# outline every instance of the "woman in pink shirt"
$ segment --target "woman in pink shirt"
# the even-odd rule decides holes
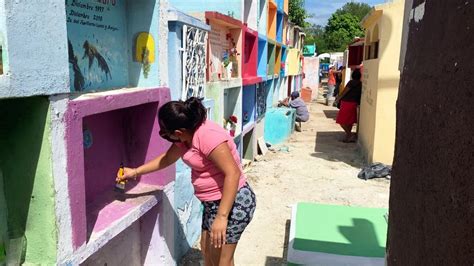
[[[168,151],[151,161],[137,168],[125,168],[123,177],[117,177],[118,180],[133,178],[168,167],[180,158],[192,168],[192,183],[194,187],[196,197],[203,203],[204,209],[202,225],[201,248],[207,265],[233,265],[234,252],[241,235],[251,220],[256,207],[256,196],[246,181],[246,177],[243,173],[239,155],[232,137],[222,127],[207,119],[206,109],[197,98],[191,98],[185,102],[179,101],[168,102],[160,108],[158,115],[161,136],[174,144],[168,150]]]

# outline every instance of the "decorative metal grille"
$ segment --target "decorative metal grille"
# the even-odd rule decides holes
[[[185,26],[183,28],[183,50],[182,57],[183,69],[182,73],[183,85],[181,99],[185,100],[191,97],[205,98],[206,73],[206,55],[207,51],[206,47],[208,35],[207,31],[202,30],[194,27]]]

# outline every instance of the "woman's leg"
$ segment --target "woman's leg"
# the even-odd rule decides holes
[[[204,239],[205,243],[205,248],[201,248],[204,256],[204,262],[206,266],[234,266],[234,257],[235,249],[237,248],[237,244],[226,244],[221,247],[223,248],[216,248],[211,244],[211,240],[209,236],[209,231],[202,231],[207,235]],[[201,244],[203,240],[201,237]]]
[[[234,266],[234,255],[237,244],[226,244],[221,247],[223,248],[216,248],[212,245],[211,245],[209,233],[207,230],[203,230],[201,237],[201,251],[203,255],[205,264],[207,266]]]
[[[201,251],[203,256],[204,262],[206,266],[211,265],[211,257],[209,253],[210,240],[209,237],[209,231],[205,230],[202,230],[201,237],[201,242],[200,240],[201,247]]]
[[[345,132],[346,136],[344,140],[347,141],[349,141],[352,137],[352,133],[351,133],[353,125],[351,124],[352,125],[346,124],[341,124],[341,126]]]
[[[204,232],[207,234],[205,254],[211,262],[206,262],[206,265],[225,266],[234,266],[234,254],[241,235],[252,219],[256,206],[256,198],[254,193],[248,184],[246,184],[238,191],[233,208],[232,213],[237,212],[240,208],[247,211],[240,211],[240,215],[230,215],[229,217],[228,226],[226,234],[226,241],[233,244],[226,244],[219,248],[215,248],[211,243],[210,235],[208,231]]]
[[[210,249],[212,264],[210,265],[217,266],[234,266],[234,255],[236,248],[237,244],[226,244],[221,247],[223,248],[215,248],[214,246],[210,245],[210,240],[208,248]]]

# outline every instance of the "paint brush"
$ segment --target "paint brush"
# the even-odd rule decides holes
[[[124,193],[125,191],[126,180],[119,180],[121,181],[116,181],[115,188],[114,188],[116,192]],[[124,173],[124,167],[122,162],[120,165],[120,167],[118,172],[118,176],[120,177],[123,177]]]

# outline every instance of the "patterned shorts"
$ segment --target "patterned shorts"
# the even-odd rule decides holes
[[[228,218],[228,222],[226,234],[226,244],[236,244],[239,240],[243,232],[252,219],[256,206],[256,197],[253,191],[247,183],[238,190],[234,204]],[[202,229],[210,232],[214,220],[217,214],[220,203],[220,199],[216,201],[202,202],[204,209],[202,224]]]

